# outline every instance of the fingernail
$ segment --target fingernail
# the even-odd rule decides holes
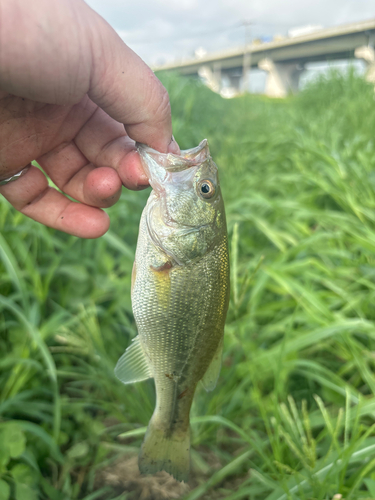
[[[166,152],[178,155],[182,154],[179,146],[175,140],[173,136],[172,135],[171,141]]]
[[[147,176],[143,173],[141,174],[140,174],[137,180],[137,189],[139,190],[146,189],[148,186],[149,188],[149,180]]]

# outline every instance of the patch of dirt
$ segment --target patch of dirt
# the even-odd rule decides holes
[[[137,456],[122,458],[101,472],[97,479],[98,486],[108,485],[113,487],[118,495],[124,492],[134,493],[130,496],[132,500],[163,500],[178,499],[189,491],[189,487],[186,483],[177,481],[166,472],[159,472],[154,475],[141,475],[138,468],[138,461]]]

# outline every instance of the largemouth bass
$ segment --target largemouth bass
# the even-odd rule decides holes
[[[203,140],[198,147],[181,152],[181,156],[160,153],[144,145],[137,145],[143,166],[153,189],[142,215],[132,277],[132,307],[139,335],[119,360],[115,369],[116,376],[125,384],[154,377],[156,390],[156,407],[148,426],[139,457],[140,473],[154,473],[163,469],[180,481],[188,479],[190,460],[189,414],[196,386],[200,380],[207,391],[214,390],[221,366],[224,325],[229,301],[229,261],[225,211],[219,183],[217,168],[210,155],[207,141]]]

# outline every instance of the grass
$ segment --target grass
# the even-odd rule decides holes
[[[2,198],[0,217],[0,500],[73,500],[158,498],[181,494],[186,500],[205,499],[291,500],[360,499],[375,499],[375,135],[375,106],[373,89],[353,73],[318,80],[297,96],[278,101],[258,96],[244,96],[227,102],[194,81],[161,75],[171,97],[175,137],[183,148],[191,147],[207,136],[213,156],[219,166],[226,205],[231,249],[232,291],[226,330],[223,366],[217,389],[211,394],[199,389],[192,410],[193,472],[189,491],[179,489],[164,477],[153,483],[136,477],[134,459],[153,409],[154,393],[152,381],[125,387],[114,378],[113,366],[136,333],[130,302],[130,277],[140,215],[148,194],[125,192],[117,205],[109,210],[112,221],[110,232],[98,241],[84,241],[43,227],[18,214]]]

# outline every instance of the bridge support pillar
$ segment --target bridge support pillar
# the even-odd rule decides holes
[[[363,59],[365,62],[367,67],[365,77],[368,82],[375,84],[375,51],[373,47],[369,46],[362,46],[355,49],[355,57],[359,59]]]
[[[275,63],[270,59],[266,58],[259,61],[258,66],[260,69],[268,73],[267,75],[265,93],[268,97],[276,97],[280,98],[285,97],[291,92],[298,92],[299,79],[301,74],[304,70],[303,66],[293,63]]]
[[[213,91],[219,93],[221,89],[222,85],[221,80],[221,66],[216,62],[213,70],[208,66],[203,66],[199,68],[198,72],[199,76],[203,79],[206,85]]]

